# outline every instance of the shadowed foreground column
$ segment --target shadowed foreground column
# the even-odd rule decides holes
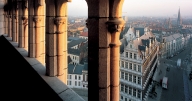
[[[88,73],[88,96],[89,94],[88,100],[90,101],[94,100],[95,101],[111,101],[110,98],[110,49],[109,45],[111,40],[111,34],[108,32],[107,27],[105,23],[108,21],[109,13],[109,0],[87,0],[88,8],[88,18],[87,22],[88,32],[88,68],[89,66]],[[94,98],[92,97],[93,95],[94,97]]]

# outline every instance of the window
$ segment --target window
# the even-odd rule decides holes
[[[128,62],[125,62],[125,68],[128,68]]]
[[[77,77],[75,74],[75,79],[76,81]]]
[[[81,76],[79,76],[79,80],[81,80]]]
[[[121,61],[121,67],[124,67],[124,61]]]
[[[136,97],[136,89],[133,89],[133,96]]]
[[[124,79],[124,72],[121,72],[121,79]]]
[[[135,71],[136,71],[136,64],[133,65],[135,66],[133,66]]]
[[[128,73],[125,73],[125,80],[128,80]]]
[[[128,52],[124,52],[126,53],[125,56],[126,57],[128,58]]]
[[[125,98],[125,101],[127,101],[127,98]]]
[[[121,100],[123,100],[123,96],[121,96]]]
[[[88,75],[86,75],[87,79],[88,82]]]
[[[139,89],[137,92],[137,98],[141,98],[141,91]]]
[[[80,87],[80,83],[79,81],[79,85]]]
[[[134,74],[133,78],[133,82],[136,83],[136,76]]]
[[[132,95],[132,87],[129,87],[129,95]]]
[[[141,65],[138,65],[138,72],[141,72]]]
[[[132,63],[129,63],[129,69],[132,70]]]
[[[130,45],[130,48],[132,48],[132,45]]]
[[[69,81],[69,85],[71,85],[71,81]]]
[[[138,77],[138,82],[136,83],[141,84],[141,77]]]
[[[77,86],[77,82],[75,80],[75,86]]]
[[[130,53],[130,58],[132,58],[132,53]]]
[[[128,93],[128,87],[129,86],[125,85],[125,93]]]
[[[121,91],[124,92],[124,84],[121,84]]]
[[[137,54],[134,53],[134,59],[137,59]]]
[[[69,79],[71,79],[71,75],[69,75]]]
[[[132,74],[129,74],[129,81],[132,82]]]
[[[83,75],[83,81],[85,81],[85,75]]]

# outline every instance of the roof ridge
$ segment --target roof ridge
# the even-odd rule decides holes
[[[73,74],[76,67],[76,63],[75,66],[73,69]]]

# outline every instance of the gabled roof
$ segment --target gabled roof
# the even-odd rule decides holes
[[[73,40],[69,43],[68,44],[68,48],[70,48],[83,42],[88,41],[85,39],[80,38],[77,40]]]
[[[68,74],[77,74],[81,75],[82,73],[83,68],[84,70],[84,65],[76,64],[78,65],[68,64]]]

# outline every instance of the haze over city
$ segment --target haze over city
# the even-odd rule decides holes
[[[173,17],[177,17],[177,14],[180,6],[181,16],[183,17],[192,16],[192,14],[190,10],[192,10],[192,5],[191,7],[192,1],[192,0],[126,0],[124,1],[123,10],[123,15],[128,16],[160,16]],[[72,2],[69,2],[68,5],[68,10],[69,16],[87,16],[88,9],[87,4],[85,0],[72,0]]]

